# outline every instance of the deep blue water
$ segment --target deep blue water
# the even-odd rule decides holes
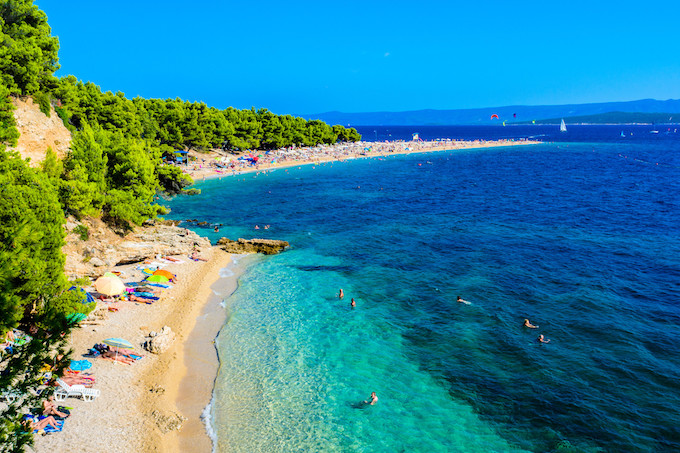
[[[602,142],[623,144],[632,142],[637,143],[648,143],[652,144],[677,142],[680,138],[678,130],[680,125],[603,125],[599,126],[567,124],[567,133],[560,133],[558,125],[520,125],[494,126],[356,126],[357,131],[362,135],[362,139],[367,141],[400,140],[411,140],[413,133],[419,133],[419,137],[424,140],[446,139],[447,138],[468,140],[483,139],[488,140],[514,138],[529,138],[557,142]],[[659,133],[651,133],[654,129]]]
[[[220,451],[422,451],[426,452],[561,451],[663,452],[680,450],[680,169],[680,137],[635,132],[628,140],[610,139],[611,127],[591,127],[580,132],[586,140],[517,147],[454,151],[358,160],[208,181],[199,185],[203,195],[172,199],[172,219],[195,218],[222,225],[220,233],[189,226],[210,237],[265,237],[289,240],[292,248],[281,255],[258,259],[246,271],[235,294],[226,302],[230,317],[217,342],[223,364],[217,380],[212,412]],[[373,390],[380,399],[376,406],[360,406]],[[524,317],[541,327],[535,331],[521,327]],[[484,127],[470,132],[439,137],[470,138]],[[542,333],[552,342],[539,345],[537,335]],[[344,288],[345,299],[337,299],[337,289]],[[458,294],[472,304],[456,303]],[[353,296],[358,308],[348,308]],[[268,223],[271,229],[252,229]]]

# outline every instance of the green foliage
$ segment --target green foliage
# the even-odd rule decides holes
[[[158,179],[161,186],[166,193],[171,194],[175,194],[182,193],[183,189],[194,183],[190,176],[183,174],[181,169],[179,167],[171,165],[160,165],[157,169]]]
[[[32,96],[34,100],[39,106],[40,111],[46,115],[47,117],[51,117],[51,99],[49,94],[41,92],[38,92]]]
[[[84,215],[97,215],[101,210],[105,199],[107,167],[107,157],[104,153],[102,143],[105,139],[105,135],[100,131],[96,132],[86,124],[83,130],[73,135],[70,152],[64,162],[64,169],[63,180],[60,185],[60,191],[63,207],[66,212],[80,218]]]
[[[57,55],[59,46],[58,38],[51,36],[51,30],[47,22],[47,16],[30,0],[0,0],[0,83],[6,86],[12,94],[23,95],[34,94],[49,86],[53,78],[53,73],[59,68]]]
[[[89,230],[87,226],[80,224],[82,225],[77,225],[73,230],[74,233],[78,235],[82,241],[87,241],[89,238]]]
[[[9,94],[9,90],[0,82],[0,144],[4,144],[10,146],[16,146],[19,134],[13,114],[15,108],[11,101]]]
[[[67,334],[70,328],[66,316],[73,312],[85,312],[93,307],[80,303],[75,292],[65,290],[69,285],[63,273],[64,257],[61,251],[64,235],[64,215],[51,182],[56,168],[49,153],[45,171],[30,168],[16,153],[7,153],[0,144],[0,335],[17,326],[30,333],[32,340],[0,358],[0,392],[12,391],[21,396],[18,400],[0,409],[0,451],[24,451],[24,445],[32,443],[32,435],[20,426],[20,407],[38,406],[40,397],[28,390],[35,389],[42,383],[40,369],[46,363],[54,365],[58,354],[65,354],[65,338],[60,333]]]

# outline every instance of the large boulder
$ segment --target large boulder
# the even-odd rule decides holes
[[[175,333],[167,326],[163,326],[159,332],[150,332],[149,336],[152,337],[145,343],[144,347],[150,352],[156,354],[160,354],[166,352],[172,345],[174,341],[175,337]]]
[[[218,242],[217,245],[222,247],[226,251],[230,253],[240,254],[251,253],[262,253],[266,255],[276,254],[282,251],[290,245],[287,241],[264,239],[252,239],[248,240],[240,238],[236,241],[233,241],[223,236]]]

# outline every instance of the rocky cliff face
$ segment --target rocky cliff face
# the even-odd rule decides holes
[[[286,241],[262,239],[254,239],[248,240],[239,238],[236,242],[224,237],[219,240],[217,244],[222,247],[226,252],[239,254],[248,253],[262,253],[267,255],[276,254],[287,248],[290,244]]]
[[[140,262],[146,259],[153,259],[158,255],[189,255],[195,247],[202,248],[211,246],[210,241],[188,230],[160,222],[150,226],[138,227],[132,232],[123,237],[116,234],[99,219],[84,219],[81,223],[72,218],[66,224],[67,236],[63,250],[66,255],[65,274],[70,278],[75,278],[101,275],[115,265]]]
[[[44,159],[49,146],[61,160],[67,153],[71,142],[71,134],[52,107],[50,118],[41,112],[39,106],[30,98],[14,98],[13,103],[16,108],[14,115],[20,135],[17,146],[13,148],[24,158],[30,158],[30,166],[37,167]]]

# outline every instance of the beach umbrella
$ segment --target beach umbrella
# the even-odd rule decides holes
[[[66,316],[66,320],[71,324],[76,324],[85,319],[88,316],[83,313],[73,312],[75,313],[71,313]]]
[[[146,279],[146,281],[160,283],[164,283],[169,282],[169,279],[166,277],[162,275],[152,275]]]
[[[93,296],[82,288],[74,286],[69,287],[69,291],[76,291],[82,296],[81,303],[84,304],[95,302],[95,300]]]
[[[111,338],[103,340],[103,343],[116,348],[116,360],[117,358],[119,348],[126,349],[132,349],[135,347],[131,343],[126,340],[119,338]]]
[[[109,296],[114,295],[118,295],[125,291],[125,286],[123,282],[120,278],[116,277],[106,277],[102,276],[95,281],[94,285],[96,290],[100,293]]]
[[[125,349],[134,349],[134,346],[128,341],[124,339],[118,338],[110,338],[103,340],[103,343],[113,347]]]
[[[92,363],[90,361],[86,360],[79,360],[77,361],[71,361],[69,368],[73,371],[78,372],[87,370],[91,368],[92,367]]]
[[[177,277],[172,273],[166,270],[157,270],[152,274],[154,275],[158,275],[167,277],[169,279],[173,279]]]

